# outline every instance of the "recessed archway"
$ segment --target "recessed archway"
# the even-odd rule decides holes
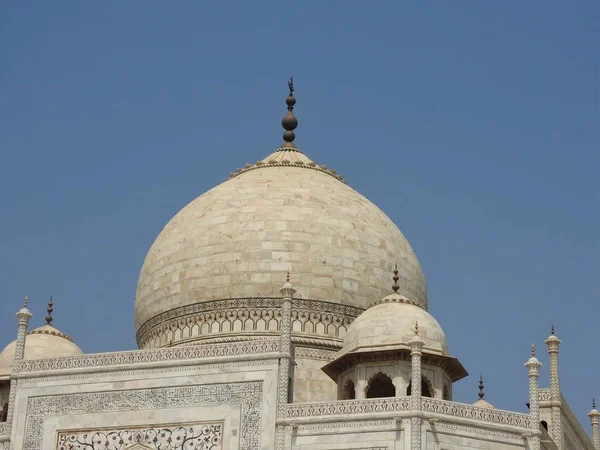
[[[423,376],[422,375],[421,382],[421,396],[424,397],[432,398],[434,397],[433,392],[433,388],[431,384],[427,378]],[[412,380],[410,381],[408,385],[406,395],[410,396],[412,392]]]
[[[382,372],[378,372],[378,373],[371,377],[367,385],[366,390],[366,398],[375,398],[396,397],[396,389],[390,377]]]

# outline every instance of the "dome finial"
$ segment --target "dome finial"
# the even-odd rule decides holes
[[[288,82],[289,93],[286,102],[288,111],[282,120],[282,125],[285,130],[283,134],[284,142],[280,147],[283,148],[287,147],[291,147],[295,148],[295,144],[293,142],[295,138],[295,134],[293,130],[297,127],[298,123],[297,119],[293,113],[293,108],[296,102],[294,95],[294,87],[293,78],[292,76]]]
[[[594,399],[593,397],[592,402],[592,409],[596,409],[595,397]]]
[[[28,307],[28,297],[26,296],[25,295],[23,307],[26,308]]]
[[[53,305],[53,299],[51,295],[48,303],[48,307],[47,310],[48,314],[45,318],[46,321],[49,326],[52,322],[53,318],[52,319]]]
[[[554,324],[552,324],[551,329],[551,335],[555,335],[555,329]]]
[[[478,395],[480,399],[483,399],[484,397],[484,387],[482,374],[480,374],[479,387],[479,391]]]
[[[531,347],[531,357],[535,357],[535,346],[532,342]]]
[[[418,336],[419,328],[418,321],[416,321],[415,324],[414,331],[416,336]]]
[[[396,294],[399,289],[398,280],[399,280],[398,271],[398,267],[396,262],[395,266],[393,280],[394,280],[394,284],[392,287],[392,288]]]
[[[290,280],[290,272],[288,269],[286,277],[286,282],[288,282],[289,284]]]

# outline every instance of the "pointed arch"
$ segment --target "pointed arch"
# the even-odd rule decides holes
[[[434,391],[433,386],[429,379],[422,375],[421,380],[421,396],[423,397],[434,398]],[[410,396],[412,392],[412,379],[407,387],[406,396]]]
[[[391,378],[387,375],[381,372],[378,372],[370,378],[365,389],[365,398],[375,398],[396,397],[396,389]]]

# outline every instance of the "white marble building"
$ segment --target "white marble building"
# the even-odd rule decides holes
[[[17,315],[16,339],[0,353],[0,449],[29,450],[269,450],[317,450],[600,449],[598,430],[600,414],[595,408],[589,413],[594,437],[588,438],[560,391],[558,361],[560,340],[552,333],[548,340],[550,388],[538,388],[540,365],[533,352],[522,373],[529,376],[529,414],[498,410],[484,399],[482,382],[480,398],[474,405],[452,401],[452,385],[468,373],[451,352],[440,324],[429,313],[424,277],[415,254],[400,230],[378,207],[347,185],[335,171],[312,162],[293,142],[297,121],[292,112],[295,101],[291,84],[284,121],[284,143],[266,158],[237,170],[225,181],[188,204],[166,225],[148,252],[138,280],[135,319],[139,350],[85,355],[70,337],[52,326],[52,303],[45,326],[29,331],[27,301]]]

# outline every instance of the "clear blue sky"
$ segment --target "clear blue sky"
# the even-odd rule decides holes
[[[533,341],[544,364],[547,360],[544,343],[553,322],[563,343],[561,357],[562,389],[585,427],[592,396],[600,397],[599,305],[599,97],[600,4],[596,1],[459,1],[352,2],[348,1],[268,2],[3,2],[0,8],[0,197],[2,209],[0,224],[0,344],[15,338],[16,322],[13,315],[27,294],[34,314],[32,326],[42,325],[48,295],[55,297],[55,325],[72,336],[87,353],[135,348],[133,310],[137,277],[146,252],[165,223],[189,201],[225,179],[232,170],[262,158],[280,144],[288,76],[295,76],[298,118],[297,143],[313,160],[338,170],[352,186],[380,206],[402,229],[419,255],[429,287],[430,310],[446,331],[451,350],[472,375],[455,386],[456,401],[475,402],[479,372],[484,373],[487,399],[500,408],[526,411],[528,379],[524,365]],[[547,363],[541,381],[546,385]]]

